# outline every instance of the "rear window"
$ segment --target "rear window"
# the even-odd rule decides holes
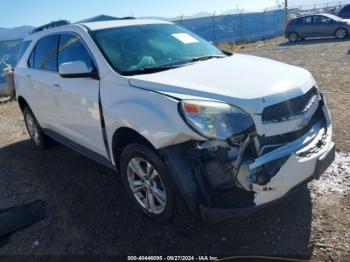
[[[292,19],[292,24],[301,24],[301,19],[294,19],[293,21]]]
[[[34,48],[30,56],[28,61],[28,65],[30,68],[34,68],[34,60],[35,52],[35,48]]]
[[[57,54],[58,38],[57,34],[52,36],[48,36],[41,39],[37,44],[29,60],[29,66],[38,69],[50,71],[57,71]]]
[[[29,44],[30,46],[31,41],[22,41],[20,47],[19,52],[17,58],[17,63],[19,62],[22,57],[24,53],[28,48]]]

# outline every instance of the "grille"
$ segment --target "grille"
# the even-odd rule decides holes
[[[262,119],[263,123],[272,122],[278,122],[285,121],[296,116],[301,115],[305,113],[311,109],[313,105],[318,99],[318,93],[316,87],[313,87],[305,94],[289,100],[279,103],[267,107],[263,109]]]

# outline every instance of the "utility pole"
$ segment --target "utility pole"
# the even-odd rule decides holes
[[[285,10],[285,25],[289,24],[288,23],[288,0],[285,0],[284,4],[285,2],[285,8],[284,6]]]

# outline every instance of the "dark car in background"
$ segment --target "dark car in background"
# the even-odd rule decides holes
[[[342,18],[345,19],[350,19],[350,4],[346,5],[339,11],[337,15]]]
[[[299,39],[303,40],[310,37],[328,37],[333,36],[338,39],[343,39],[349,35],[350,29],[350,22],[339,17],[334,15],[328,14],[321,14],[317,15],[310,15],[297,18],[290,20],[286,28],[285,33],[285,37],[289,39],[289,41],[294,42],[298,41]]]

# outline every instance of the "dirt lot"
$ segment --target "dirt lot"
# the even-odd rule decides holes
[[[13,235],[8,245],[0,248],[0,255],[11,254],[82,254],[105,255],[131,254],[148,255],[162,254],[235,255],[257,255],[290,256],[323,261],[350,261],[350,155],[344,152],[350,152],[349,114],[350,61],[350,57],[347,53],[350,46],[350,42],[320,41],[308,41],[295,45],[284,45],[278,40],[262,45],[241,49],[240,52],[269,57],[308,68],[315,76],[321,88],[325,93],[334,117],[335,138],[338,147],[343,153],[338,152],[336,161],[323,177],[277,204],[259,212],[249,218],[239,221],[230,221],[216,225],[204,224],[190,217],[178,217],[173,226],[160,227],[151,223],[135,210],[126,197],[117,177],[113,172],[70,150],[58,145],[48,151],[42,152],[36,150],[28,139],[20,113],[15,103],[0,105],[0,209],[40,199],[46,201],[48,216],[42,221]]]

